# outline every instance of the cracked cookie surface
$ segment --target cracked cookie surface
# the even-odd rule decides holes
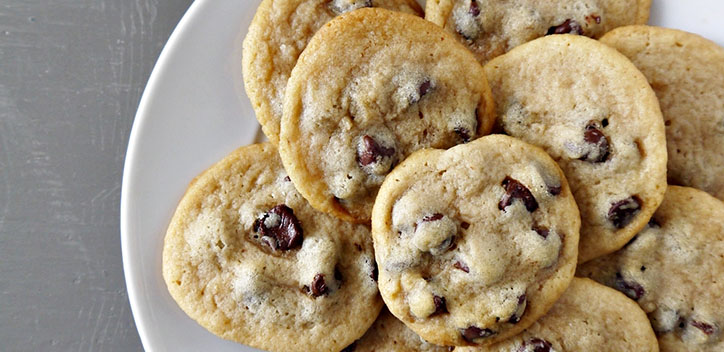
[[[549,312],[520,334],[510,339],[491,346],[479,347],[457,347],[454,351],[481,352],[549,352],[582,351],[614,352],[625,351],[655,352],[659,351],[656,337],[645,313],[633,302],[619,292],[588,279],[574,278],[567,290],[554,305]]]
[[[242,65],[245,90],[252,103],[255,113],[264,133],[273,144],[278,144],[285,88],[292,70],[299,56],[317,30],[337,15],[361,8],[378,7],[422,16],[422,10],[416,1],[412,0],[263,0],[259,6],[243,43]]]
[[[496,104],[498,130],[541,147],[560,165],[566,175],[580,210],[582,220],[579,259],[583,262],[619,249],[644,226],[662,200],[666,189],[666,143],[663,120],[656,96],[644,77],[628,59],[610,47],[585,37],[570,35],[558,35],[540,38],[520,46],[488,63],[485,67]]]
[[[182,199],[167,230],[163,252],[163,275],[171,296],[188,315],[208,330],[220,337],[270,351],[321,351],[340,350],[362,336],[375,319],[382,306],[376,283],[376,268],[368,226],[346,223],[332,216],[314,210],[295,189],[283,168],[276,151],[269,143],[241,147],[196,178]]]
[[[614,28],[626,25],[647,23],[651,0],[562,0],[553,1],[529,0],[427,0],[425,18],[443,27],[469,48],[483,64],[521,44],[546,35],[565,33],[583,35],[594,38],[598,38]]]
[[[586,263],[578,268],[577,275],[588,277],[620,291],[639,304],[647,314],[658,337],[661,351],[719,351],[724,349],[724,304],[724,282],[721,275],[724,264],[724,203],[702,191],[687,187],[669,186],[665,199],[645,229],[639,233],[622,250]]]
[[[293,71],[288,86],[281,129],[280,152],[284,165],[301,194],[316,208],[350,221],[368,223],[377,191],[388,172],[398,163],[414,151],[425,147],[446,148],[472,140],[489,132],[492,126],[492,99],[482,67],[464,47],[439,27],[418,17],[382,9],[361,9],[337,17],[322,28],[310,42]]]
[[[575,202],[561,170],[541,149],[507,136],[491,135],[447,150],[425,149],[414,153],[390,173],[381,188],[373,211],[372,230],[379,273],[380,291],[390,311],[415,332],[430,342],[443,345],[483,345],[500,341],[523,330],[546,312],[567,287],[575,270],[580,222]]]
[[[665,123],[668,154],[668,179],[670,184],[693,187],[705,191],[724,201],[724,48],[698,35],[672,29],[647,26],[627,26],[608,33],[600,39],[603,43],[613,47],[629,58],[647,78],[659,100]]]

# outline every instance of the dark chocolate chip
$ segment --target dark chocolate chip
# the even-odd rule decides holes
[[[582,160],[594,163],[598,163],[606,161],[610,154],[608,138],[598,129],[595,123],[591,122],[585,127],[584,136],[584,141],[593,146],[594,150],[593,152],[589,152],[578,159]]]
[[[461,227],[466,230],[469,228],[470,224],[467,222],[463,221],[462,223],[461,221]]]
[[[608,126],[609,124],[609,120],[606,118],[604,118],[601,123],[604,128]]]
[[[431,315],[443,314],[448,312],[446,305],[446,300],[444,297],[438,296],[434,295],[436,296],[433,296],[433,302],[435,306],[435,310]]]
[[[322,295],[324,295],[328,293],[328,288],[325,282],[323,274],[317,274],[314,278],[312,283],[311,286],[310,292],[313,297],[318,297]]]
[[[284,179],[284,181],[288,182],[292,181],[291,180],[289,176],[285,176]]]
[[[623,228],[629,224],[639,212],[641,208],[642,202],[638,196],[635,195],[628,198],[612,203],[607,215],[607,219],[617,228]]]
[[[506,191],[506,193],[499,202],[499,209],[502,210],[513,203],[514,199],[520,199],[524,204],[526,208],[530,213],[538,209],[538,203],[528,188],[516,180],[508,176],[507,175],[501,184]]]
[[[263,215],[255,221],[253,226],[254,230],[262,235],[261,241],[273,250],[287,250],[292,249],[301,245],[303,240],[303,233],[302,228],[298,220],[295,216],[292,209],[283,204],[279,204]],[[269,224],[266,222],[273,216],[277,216],[280,218],[276,222]]]
[[[454,131],[462,140],[464,144],[470,141],[471,135],[470,131],[467,128],[463,127],[456,127],[455,126]]]
[[[362,138],[362,147],[360,151],[358,148],[357,158],[358,156],[358,161],[362,166],[366,166],[379,161],[383,158],[393,156],[395,153],[395,149],[382,146],[376,142],[373,138],[365,134]]]
[[[558,34],[575,34],[582,35],[584,34],[583,30],[581,26],[576,20],[566,19],[562,24],[555,26],[550,27],[545,35]]]
[[[482,329],[475,326],[471,326],[461,330],[461,334],[464,340],[470,342],[474,342],[475,339],[486,338],[492,336],[496,334],[493,330],[485,328],[486,329]]]
[[[535,337],[524,342],[518,349],[517,352],[550,352],[552,348],[552,344],[546,340]]]
[[[469,273],[469,267],[464,263],[460,261],[456,261],[453,265],[454,267],[467,273]]]
[[[469,7],[468,13],[474,17],[476,17],[480,15],[480,10],[477,0],[471,0],[470,9]]]
[[[639,283],[632,281],[624,279],[620,272],[616,273],[615,283],[616,289],[620,291],[626,295],[630,298],[636,301],[643,297],[645,293],[645,289]]]
[[[434,213],[436,214],[429,215],[425,215],[422,219],[423,222],[430,222],[439,220],[443,218],[443,215],[439,213]]]
[[[701,322],[695,320],[691,320],[690,324],[695,327],[702,331],[704,334],[709,335],[714,334],[715,330],[714,326],[707,323]]]
[[[532,230],[545,239],[547,239],[548,236],[550,232],[548,228],[544,226],[539,226],[535,225],[537,226],[533,226]]]
[[[560,185],[556,185],[558,186],[547,186],[549,194],[556,196],[559,195],[562,191],[562,186]]]
[[[508,319],[508,323],[515,324],[517,324],[520,320],[524,313],[527,305],[526,294],[524,294],[518,297],[518,304],[516,310],[512,316]]]

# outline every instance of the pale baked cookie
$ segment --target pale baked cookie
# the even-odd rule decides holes
[[[549,312],[519,335],[492,346],[455,348],[455,351],[518,352],[543,352],[586,351],[611,352],[633,351],[642,352],[658,352],[657,340],[645,313],[632,301],[619,292],[588,279],[574,278],[569,287]]]
[[[597,38],[616,27],[635,24],[644,24],[648,21],[651,0],[472,0],[427,0],[425,18],[443,27],[453,34],[473,52],[481,63],[485,63],[519,45],[545,35],[569,33]]]
[[[448,352],[452,350],[452,347],[440,346],[429,343],[420,337],[387,310],[383,308],[382,312],[370,329],[366,332],[364,336],[352,345],[348,346],[343,352],[384,352],[388,351],[401,352]]]
[[[430,22],[411,15],[380,9],[361,9],[337,17],[322,28],[312,39],[293,70],[287,87],[281,131],[280,152],[284,165],[301,194],[316,208],[350,221],[369,222],[373,203],[378,189],[388,172],[413,151],[426,147],[445,148],[469,141],[488,133],[492,126],[493,104],[483,69],[471,54],[450,35]]]
[[[245,90],[251,101],[263,131],[270,141],[276,145],[278,144],[284,92],[288,79],[298,57],[316,31],[337,15],[365,7],[379,7],[423,16],[422,10],[416,0],[263,0],[259,6],[243,43],[242,65]]]
[[[601,38],[602,42],[615,48],[630,59],[647,78],[659,100],[665,123],[668,154],[668,183],[692,187],[704,190],[718,198],[724,200],[724,49],[712,42],[697,35],[667,28],[643,26],[628,26],[615,30]]]
[[[493,134],[447,150],[428,149],[415,152],[389,174],[381,188],[373,210],[372,231],[379,272],[380,291],[390,311],[426,340],[439,345],[484,345],[501,341],[522,331],[545,313],[568,286],[575,270],[580,222],[577,208],[565,178],[558,166],[543,150],[514,138]]]
[[[556,160],[564,171],[574,193],[582,218],[579,260],[583,262],[619,249],[645,225],[663,198],[666,187],[666,144],[663,120],[656,97],[643,75],[622,55],[611,48],[587,37],[570,35],[557,35],[537,39],[521,46],[485,65],[496,104],[498,126],[503,132],[541,147]]]
[[[607,256],[596,259],[578,268],[577,275],[590,277],[624,293],[639,304],[647,314],[658,336],[660,349],[664,351],[724,351],[724,279],[721,272],[724,267],[724,203],[702,191],[687,187],[669,186],[664,201],[654,215],[649,225],[621,250]]]
[[[270,351],[339,351],[360,337],[374,321],[382,305],[376,286],[376,269],[369,230],[366,226],[347,223],[315,210],[297,193],[289,180],[273,147],[267,143],[242,147],[199,176],[188,189],[177,209],[166,234],[163,252],[163,275],[171,295],[186,313],[204,327],[220,337]]]

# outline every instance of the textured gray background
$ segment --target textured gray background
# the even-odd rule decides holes
[[[130,130],[140,97],[151,70],[166,40],[192,0],[0,0],[0,351],[134,351],[142,349],[129,306],[122,270],[119,227],[119,209],[122,168]]]

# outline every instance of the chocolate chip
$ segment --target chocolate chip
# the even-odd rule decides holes
[[[456,127],[452,130],[462,139],[463,143],[466,143],[470,141],[471,135],[470,131],[467,128],[463,127]]]
[[[469,8],[468,13],[474,17],[476,17],[480,15],[480,10],[477,0],[471,0],[471,3]]]
[[[279,204],[263,215],[255,221],[253,226],[254,230],[262,235],[261,241],[273,250],[279,249],[285,251],[300,246],[303,240],[303,233],[302,228],[292,209],[283,204]]]
[[[506,175],[506,177],[501,184],[506,191],[506,193],[499,202],[499,209],[502,210],[513,203],[516,198],[522,201],[529,212],[532,212],[538,209],[538,203],[528,188],[516,180]]]
[[[436,214],[428,215],[424,216],[422,219],[423,222],[430,222],[439,220],[443,218],[443,215],[439,213],[434,213]]]
[[[360,8],[373,7],[372,0],[359,0],[355,1],[335,0],[331,0],[328,4],[329,9],[333,12],[338,15],[355,10]]]
[[[645,293],[645,289],[641,285],[636,282],[624,279],[620,272],[616,272],[615,288],[623,293],[633,300],[638,301]]]
[[[638,196],[634,195],[634,196],[612,203],[607,215],[607,219],[617,228],[622,228],[628,225],[640,211],[642,202]]]
[[[469,273],[469,267],[464,263],[460,261],[456,261],[453,265],[454,267],[467,273]]]
[[[284,179],[284,181],[288,182],[292,181],[291,180],[289,176],[285,176]]]
[[[356,348],[356,341],[346,347],[342,350],[339,352],[353,352]]]
[[[516,310],[510,318],[508,319],[508,323],[515,324],[517,324],[520,320],[524,313],[527,305],[526,294],[522,294],[522,295],[518,297],[518,304]]]
[[[362,166],[366,166],[379,161],[383,158],[393,156],[395,153],[395,149],[382,146],[376,142],[373,138],[365,134],[362,138],[361,148],[359,148],[357,153],[358,161]]]
[[[461,330],[461,334],[464,340],[470,342],[474,342],[475,339],[486,338],[495,335],[496,333],[490,329],[482,329],[475,326],[471,326]]]
[[[328,293],[328,288],[325,282],[323,274],[317,274],[314,278],[312,283],[311,286],[310,292],[313,297],[318,297],[322,295],[324,295]]]
[[[524,342],[518,349],[517,352],[550,352],[552,348],[552,344],[546,340],[535,337]]]
[[[548,185],[547,187],[549,194],[556,196],[559,195],[562,191],[562,187],[561,185],[553,186]]]
[[[709,335],[714,334],[715,330],[714,326],[707,323],[701,322],[695,320],[691,320],[690,324],[695,327],[702,331],[704,334]]]
[[[466,230],[469,228],[470,224],[467,222],[463,221],[462,223],[461,221],[461,227]]]
[[[550,232],[548,228],[544,226],[539,226],[535,225],[537,226],[533,226],[532,230],[545,239],[547,239],[548,236]]]
[[[446,305],[446,300],[444,297],[438,296],[434,295],[436,296],[433,296],[433,302],[435,306],[435,310],[431,315],[443,314],[448,312]]]
[[[550,27],[545,35],[558,34],[574,34],[583,35],[584,33],[582,28],[579,23],[574,20],[566,19],[562,24],[555,26]]]
[[[610,154],[608,138],[599,130],[594,122],[590,122],[585,128],[584,135],[584,141],[592,146],[593,150],[588,152],[578,159],[582,160],[594,163],[598,163],[606,161]]]

